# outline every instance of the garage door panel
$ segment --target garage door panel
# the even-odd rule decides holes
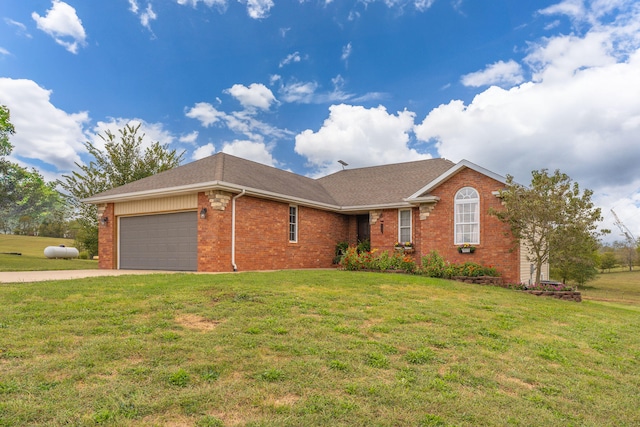
[[[197,212],[181,212],[169,214],[126,217],[120,217],[120,269],[140,269],[163,270],[197,271]]]

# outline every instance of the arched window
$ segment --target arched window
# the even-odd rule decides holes
[[[464,187],[457,192],[455,198],[455,244],[460,245],[467,243],[474,244],[479,244],[479,197],[478,193],[474,188],[468,187]]]

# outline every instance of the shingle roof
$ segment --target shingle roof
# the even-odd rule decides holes
[[[327,190],[340,206],[351,206],[374,205],[397,203],[410,196],[427,184],[456,165],[447,159],[430,159],[425,160],[378,166],[343,170],[319,179],[318,180]]]
[[[240,190],[244,188],[292,199],[309,201],[332,206],[337,208],[399,203],[456,165],[446,159],[434,159],[379,166],[343,170],[319,179],[314,179],[223,153],[218,153],[212,156],[106,191],[85,200],[90,203],[97,203],[107,200],[112,201],[133,196],[138,192],[141,197],[153,194],[161,195],[165,191],[197,190],[202,192],[207,186],[224,185],[235,187]]]

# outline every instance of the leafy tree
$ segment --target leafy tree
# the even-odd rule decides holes
[[[557,262],[575,264],[580,260],[585,262],[593,256],[592,246],[606,230],[599,232],[596,224],[602,220],[600,209],[595,207],[591,200],[592,191],[587,189],[581,193],[578,184],[572,181],[569,176],[557,170],[552,176],[545,170],[533,171],[531,185],[526,187],[516,183],[511,175],[507,177],[507,188],[500,193],[505,209],[498,211],[492,209],[492,214],[508,225],[517,245],[522,241],[529,250],[528,260],[536,266],[536,283],[540,282],[542,265],[552,260],[552,252]]]
[[[163,145],[158,142],[153,142],[150,146],[143,150],[142,145],[145,134],[139,135],[140,123],[136,126],[128,124],[123,128],[118,130],[118,136],[109,131],[99,136],[105,143],[103,151],[90,142],[85,142],[85,147],[93,159],[87,165],[76,164],[79,170],[73,172],[69,175],[63,175],[63,179],[57,182],[68,193],[70,203],[77,212],[77,220],[82,229],[78,234],[76,238],[92,256],[97,254],[98,228],[97,206],[84,204],[81,200],[99,193],[158,173],[179,166],[185,152],[179,153],[175,150],[169,150],[167,144]]]
[[[619,260],[621,264],[629,268],[629,271],[632,271],[635,263],[637,259],[638,255],[637,247],[628,241],[616,241],[613,245],[616,250],[617,255]]]
[[[44,221],[49,220],[63,210],[64,205],[62,197],[55,189],[55,183],[47,183],[39,172],[33,168],[31,171],[7,161],[5,171],[1,176],[3,185],[2,202],[0,206],[0,215],[2,219],[2,227],[4,232],[13,232],[17,234],[36,235],[40,224]]]
[[[8,108],[4,105],[0,105],[0,156],[5,156],[10,154],[13,148],[13,147],[9,141],[9,135],[15,134],[15,129],[10,120],[10,113]]]
[[[617,265],[617,260],[613,251],[604,251],[600,256],[599,263],[599,267],[602,273],[603,272],[608,269],[609,271]]]

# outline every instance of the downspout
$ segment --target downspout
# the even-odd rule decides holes
[[[231,238],[232,264],[233,270],[235,273],[238,269],[235,261],[235,257],[236,235],[236,200],[246,194],[246,190],[244,188],[241,193],[237,195],[232,198],[232,234]]]

